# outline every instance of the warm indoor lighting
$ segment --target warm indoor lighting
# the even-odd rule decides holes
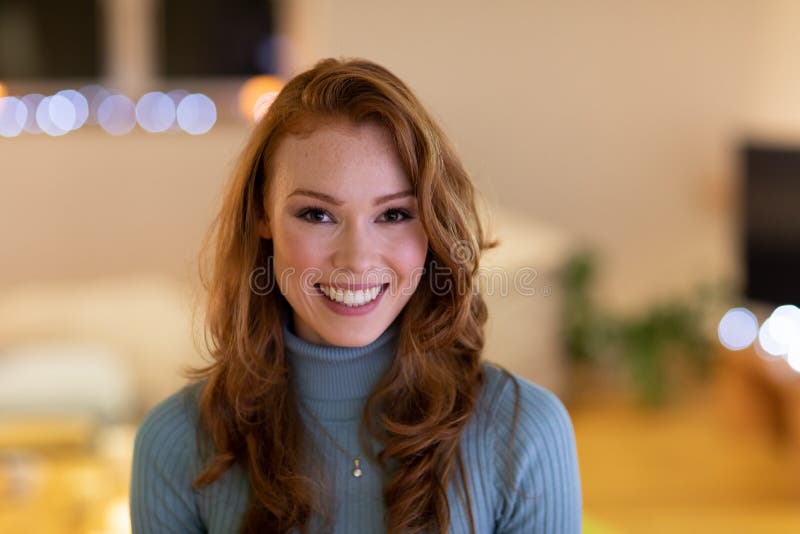
[[[283,86],[283,82],[274,76],[263,75],[250,78],[242,87],[239,93],[239,109],[241,116],[248,120],[254,120],[254,114],[260,98],[266,94],[279,92]]]
[[[115,534],[126,534],[131,532],[131,529],[129,516],[130,512],[127,500],[120,499],[111,503],[106,510],[106,527],[108,528],[108,532]]]
[[[253,118],[255,122],[260,121],[276,98],[279,93],[276,91],[273,92],[265,93],[260,96],[255,105],[253,111]]]

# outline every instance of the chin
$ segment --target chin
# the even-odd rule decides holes
[[[349,327],[345,324],[337,327],[333,325],[325,325],[329,327],[324,332],[320,332],[321,337],[326,339],[327,344],[345,347],[359,347],[367,345],[378,339],[389,325],[387,324],[373,322],[369,324],[353,325]]]
[[[370,344],[378,338],[382,332],[365,332],[362,334],[343,332],[340,331],[335,333],[328,339],[328,343],[332,345],[344,347],[361,347]]]

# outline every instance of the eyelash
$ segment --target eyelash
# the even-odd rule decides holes
[[[317,221],[308,219],[308,215],[320,213],[327,215],[332,218],[326,210],[320,207],[313,206],[302,209],[297,215],[297,217],[311,224],[328,224],[327,222]],[[394,212],[398,213],[403,217],[401,220],[393,221],[383,221],[387,224],[399,224],[414,219],[407,210],[398,208],[389,208],[384,213],[384,215],[390,212]]]

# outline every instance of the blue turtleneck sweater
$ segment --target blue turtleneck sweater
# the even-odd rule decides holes
[[[461,445],[477,533],[578,534],[581,530],[582,501],[575,440],[571,420],[562,402],[551,392],[519,376],[509,374],[488,362],[482,364],[487,376],[475,413],[463,431]],[[353,457],[361,454],[357,431],[366,398],[377,381],[388,369],[397,345],[398,325],[397,321],[370,345],[354,348],[316,345],[298,338],[284,322],[286,353],[299,399],[312,411],[316,421],[302,412],[315,446],[324,456],[325,479],[336,502],[333,507],[334,532],[365,534],[385,532],[382,489],[387,477],[369,460],[361,455],[362,477],[353,477]],[[190,483],[202,471],[196,441],[198,418],[197,397],[203,382],[187,386],[159,404],[143,419],[135,440],[130,499],[133,533],[196,533],[229,534],[237,531],[248,503],[249,491],[246,473],[236,465],[210,486],[194,491]],[[448,490],[452,533],[470,533],[468,516],[453,483]],[[515,398],[514,379],[519,385],[519,408],[516,432],[512,435]],[[311,532],[321,531],[321,518],[314,516]],[[513,469],[508,470],[509,445]]]

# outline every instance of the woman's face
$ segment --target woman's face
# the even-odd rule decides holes
[[[313,343],[355,347],[371,343],[396,319],[419,284],[426,256],[428,241],[419,217],[417,202],[411,183],[404,170],[389,132],[375,123],[353,124],[345,119],[319,126],[306,136],[287,135],[278,145],[271,163],[272,178],[265,204],[267,220],[260,223],[260,236],[273,241],[275,274],[278,286],[293,309],[296,336]]]

